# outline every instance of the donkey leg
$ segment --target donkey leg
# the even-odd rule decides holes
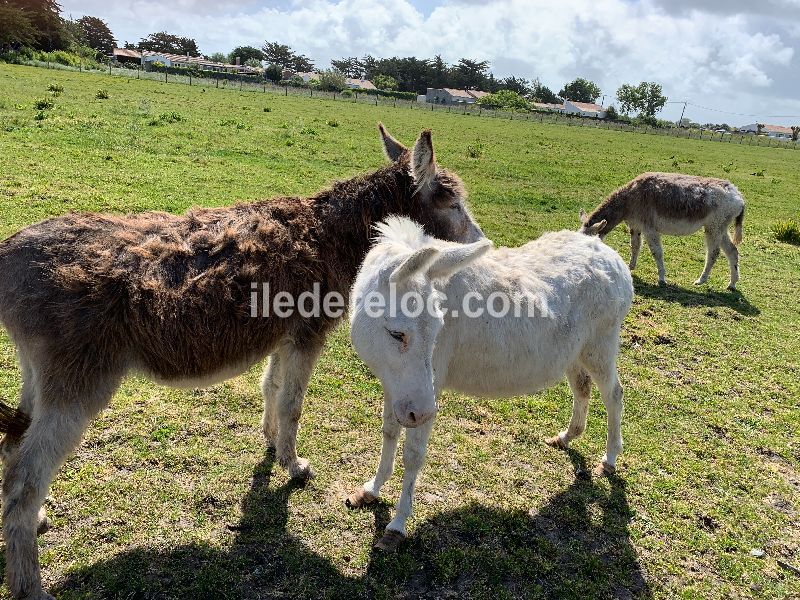
[[[22,374],[22,383],[20,395],[19,410],[28,415],[33,414],[37,396],[36,392],[35,371],[32,363],[23,351],[19,349],[18,353],[20,366]],[[0,444],[0,460],[5,464],[9,463],[19,447],[20,440],[7,435]],[[37,518],[37,532],[40,536],[49,530],[50,524],[46,514],[46,510],[43,505],[39,510]]]
[[[383,438],[380,461],[376,475],[364,484],[363,488],[346,499],[345,503],[348,508],[359,508],[373,503],[378,499],[381,488],[391,476],[394,470],[394,464],[401,427],[395,416],[390,398],[384,397],[382,432]]]
[[[631,255],[629,267],[632,272],[636,268],[641,247],[641,231],[632,229],[630,233],[631,233]]]
[[[659,233],[655,231],[646,231],[645,235],[647,242],[656,263],[658,271],[658,279],[659,285],[666,285],[666,276],[663,258],[663,249],[662,247]]]
[[[728,290],[735,290],[739,277],[739,253],[737,247],[733,244],[726,231],[723,235],[721,240],[722,250],[724,251],[729,262],[730,270],[730,278],[728,286]]]
[[[720,253],[721,237],[717,232],[712,233],[706,230],[705,235],[705,242],[707,251],[706,256],[705,266],[703,271],[699,278],[695,281],[695,285],[700,285],[706,282],[715,263]]]
[[[426,457],[428,443],[435,419],[435,418],[418,427],[407,429],[403,455],[404,474],[401,494],[397,505],[395,517],[387,526],[383,537],[376,544],[377,549],[390,550],[395,548],[406,538],[407,534],[405,525],[412,512],[413,497],[418,476]]]
[[[304,396],[315,364],[323,345],[316,343],[302,348],[294,344],[288,344],[281,349],[281,357],[283,381],[276,398],[278,423],[276,450],[276,456],[280,465],[287,469],[292,478],[307,479],[313,476],[309,461],[296,455],[296,441]]]
[[[619,381],[618,372],[616,362],[619,346],[618,336],[614,335],[606,341],[601,341],[585,351],[581,358],[586,369],[599,388],[607,412],[607,435],[606,452],[601,461],[594,470],[594,475],[613,474],[616,470],[616,460],[623,447],[621,432],[621,423],[623,411],[623,390]]]
[[[588,373],[576,364],[567,369],[567,379],[573,394],[573,409],[570,423],[567,429],[555,436],[546,440],[547,445],[566,450],[570,442],[581,435],[585,431],[587,419],[592,380]]]
[[[37,400],[37,409],[19,447],[5,466],[3,481],[3,528],[6,547],[6,582],[14,598],[45,599],[53,598],[42,590],[37,539],[37,517],[53,477],[68,454],[78,443],[86,428],[90,419],[111,396],[108,392],[114,386],[104,386],[103,393],[96,392],[87,398],[77,398],[67,393],[53,394],[60,387],[51,383],[42,387],[48,391]]]
[[[264,410],[262,420],[262,428],[263,434],[269,446],[274,448],[277,441],[278,425],[276,412],[277,408],[277,395],[280,388],[283,376],[281,369],[280,352],[275,352],[270,358],[262,377],[261,386],[264,403]]]

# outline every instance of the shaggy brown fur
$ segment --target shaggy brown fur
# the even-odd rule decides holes
[[[30,226],[0,244],[0,318],[15,339],[36,337],[60,360],[63,376],[79,387],[99,368],[112,371],[130,363],[161,381],[200,378],[228,365],[254,362],[269,354],[277,340],[288,336],[298,344],[325,336],[335,322],[327,318],[250,319],[250,282],[268,283],[273,294],[283,290],[295,297],[319,281],[322,293],[338,290],[346,299],[358,268],[369,247],[373,225],[392,213],[407,215],[423,224],[430,234],[458,241],[466,234],[435,214],[465,195],[460,179],[441,170],[432,189],[417,194],[406,154],[400,160],[368,176],[341,182],[311,198],[279,198],[225,208],[191,210],[185,217],[156,212],[129,216],[78,214],[55,218]]]
[[[128,216],[73,214],[36,223],[0,243],[0,320],[18,347],[24,385],[17,411],[0,402],[0,431],[4,431],[3,525],[6,544],[6,581],[15,597],[48,598],[41,590],[35,523],[53,473],[78,442],[90,419],[108,403],[124,374],[137,370],[159,381],[175,384],[226,378],[275,353],[263,387],[265,399],[264,430],[276,445],[278,461],[294,476],[311,476],[307,461],[296,456],[296,436],[305,388],[325,337],[339,319],[331,316],[304,317],[297,311],[288,318],[250,316],[251,283],[268,284],[271,297],[283,290],[296,299],[319,283],[321,295],[338,291],[346,300],[359,266],[370,246],[374,225],[392,213],[408,216],[422,224],[429,234],[454,241],[471,241],[483,235],[464,205],[465,190],[458,177],[435,167],[430,131],[423,132],[411,152],[381,129],[387,153],[397,160],[369,175],[342,182],[310,198],[280,198],[223,208],[191,210],[184,217],[155,212]]]

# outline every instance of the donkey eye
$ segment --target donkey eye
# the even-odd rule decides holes
[[[398,341],[403,342],[405,341],[405,335],[403,332],[390,330],[387,329],[387,331],[391,337]]]
[[[449,207],[452,209],[457,210],[461,210],[461,208],[462,208],[460,203],[454,203]]]

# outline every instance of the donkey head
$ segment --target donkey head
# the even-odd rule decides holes
[[[482,231],[471,215],[466,203],[467,194],[463,183],[457,175],[437,165],[433,148],[430,130],[423,130],[411,151],[387,132],[383,125],[379,124],[385,152],[390,161],[400,164],[407,168],[412,180],[413,193],[417,200],[409,217],[422,224],[427,233],[441,239],[463,243],[475,242],[485,237]]]
[[[414,250],[389,243],[379,243],[367,256],[353,290],[351,312],[351,336],[355,349],[370,369],[381,381],[386,399],[390,403],[397,421],[405,427],[416,427],[432,419],[437,411],[437,392],[434,388],[433,356],[436,339],[444,323],[442,308],[443,288],[449,278],[485,253],[492,245],[489,240],[484,239],[468,245],[427,244]],[[388,225],[381,227],[385,235],[386,227],[416,228],[421,240],[424,236],[420,227],[406,219],[390,219]]]
[[[586,214],[585,210],[581,209],[580,214],[581,226],[578,231],[587,235],[598,235],[602,240],[607,232],[604,232],[607,222],[605,219],[593,222],[590,216]]]

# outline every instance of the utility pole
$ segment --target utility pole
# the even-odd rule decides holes
[[[682,111],[681,116],[679,120],[678,125],[680,127],[682,123],[684,115],[686,109],[687,103],[688,102],[684,101],[684,105]]]

